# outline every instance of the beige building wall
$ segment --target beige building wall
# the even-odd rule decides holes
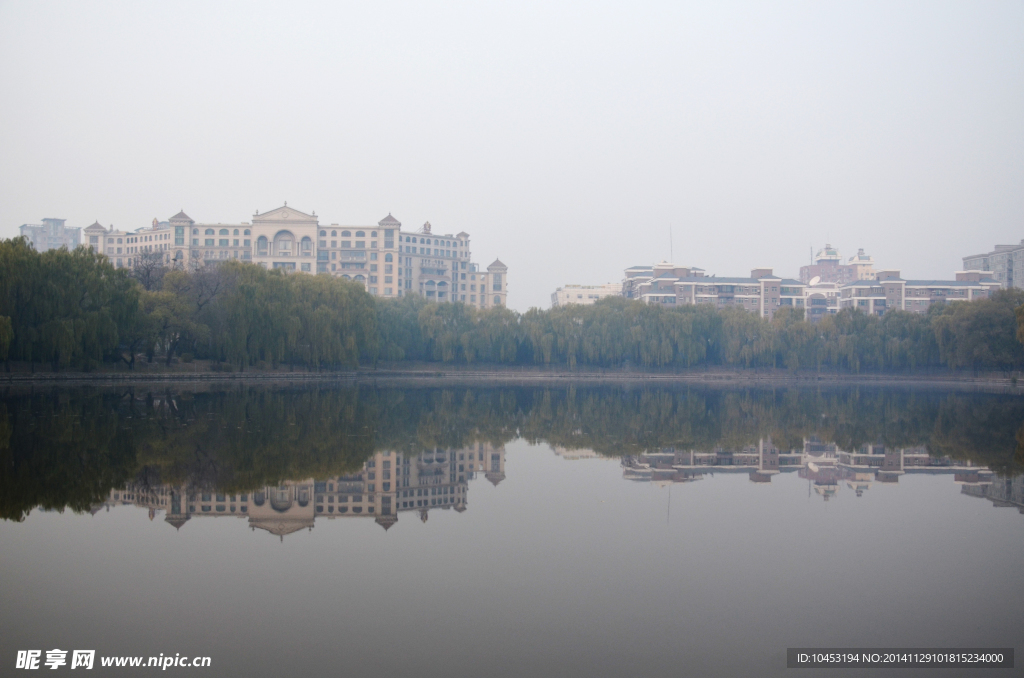
[[[116,231],[96,223],[83,230],[83,244],[107,255],[116,267],[132,267],[144,253],[163,252],[163,264],[184,270],[215,262],[234,259],[288,272],[323,273],[361,283],[371,295],[394,298],[417,293],[432,301],[461,301],[481,309],[507,305],[508,268],[498,259],[485,269],[472,262],[469,233],[437,235],[428,222],[416,232],[402,232],[401,223],[390,214],[372,226],[321,225],[315,213],[307,214],[286,205],[253,217],[251,222],[232,224],[197,223],[182,210],[164,223],[154,219],[153,225],[132,232]]]
[[[552,308],[569,304],[591,305],[604,298],[611,296],[617,297],[622,296],[622,284],[607,283],[603,285],[587,285],[571,284],[560,287],[551,295]]]

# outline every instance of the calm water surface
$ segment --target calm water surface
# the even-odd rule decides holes
[[[0,675],[13,675],[17,650],[94,649],[98,656],[209,655],[211,668],[167,671],[223,676],[784,675],[786,647],[1024,647],[1024,443],[1024,400],[1015,396],[899,390],[786,391],[616,388],[503,389],[381,388],[250,388],[193,392],[179,388],[8,392],[0,402],[0,568]],[[131,675],[148,669],[102,669],[86,675]],[[970,675],[969,671],[939,670],[916,675]],[[797,670],[798,675],[831,675],[837,671]]]

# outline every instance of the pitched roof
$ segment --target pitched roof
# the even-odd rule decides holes
[[[190,217],[182,211],[181,211],[172,217],[171,216],[171,220],[181,220],[194,221]]]
[[[378,222],[378,226],[394,226],[401,227],[401,222],[394,218],[389,211],[387,216],[383,219]]]
[[[501,259],[496,259],[493,263],[488,266],[488,269],[495,268],[503,268],[507,269],[507,266],[503,264],[500,260]]]
[[[84,229],[87,230],[97,230],[97,229],[105,231],[107,230],[97,221]]]

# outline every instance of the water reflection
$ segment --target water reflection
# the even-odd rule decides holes
[[[597,455],[622,459],[626,479],[690,483],[712,472],[744,472],[755,483],[769,483],[775,474],[796,471],[826,498],[843,484],[860,496],[874,483],[894,484],[906,473],[954,473],[978,489],[1020,475],[1024,467],[1024,400],[1019,395],[886,389],[754,389],[594,387],[538,388],[379,388],[320,384],[307,387],[259,386],[220,390],[52,389],[24,393],[6,392],[0,400],[0,518],[22,520],[32,509],[87,511],[105,503],[146,496],[175,523],[202,515],[244,515],[254,526],[282,535],[318,517],[372,517],[385,527],[403,511],[466,508],[467,482],[477,473],[496,483],[504,476],[504,445],[516,439],[548,444],[563,456]],[[1000,490],[992,500],[1012,503],[1013,492]],[[262,523],[254,518],[257,509],[270,512]],[[290,502],[285,514],[273,505]]]
[[[253,531],[259,529],[281,538],[304,529],[312,530],[316,519],[368,518],[387,530],[397,522],[402,513],[415,514],[423,523],[428,520],[430,511],[454,511],[460,513],[466,510],[469,483],[480,476],[496,486],[505,478],[505,447],[479,443],[473,446],[449,450],[438,448],[413,454],[391,451],[375,453],[357,473],[329,476],[322,479],[288,480],[248,492],[230,492],[197,488],[186,484],[153,486],[135,482],[111,491],[107,500],[90,508],[92,515],[113,507],[129,505],[148,509],[150,521],[162,512],[166,523],[179,530],[193,518],[222,517],[244,518]]]
[[[630,455],[623,458],[623,477],[628,480],[662,485],[693,482],[722,473],[746,473],[753,483],[770,483],[774,475],[794,472],[808,482],[808,490],[828,502],[844,486],[859,498],[875,484],[898,485],[901,476],[908,474],[950,475],[964,494],[991,499],[996,506],[1015,506],[1024,515],[1024,476],[1000,478],[989,468],[964,460],[932,456],[925,447],[895,448],[877,444],[866,444],[855,450],[841,450],[835,443],[824,443],[814,438],[805,440],[802,449],[780,450],[768,438],[736,451],[717,449],[710,451],[680,450],[668,448],[639,455]]]
[[[233,517],[245,520],[252,531],[262,530],[279,538],[303,530],[312,530],[317,519],[370,519],[387,531],[405,512],[426,523],[431,511],[466,511],[470,482],[480,477],[496,486],[505,478],[505,447],[480,443],[457,449],[436,448],[413,454],[390,450],[375,453],[357,473],[285,481],[243,492],[199,488],[189,484],[147,484],[135,481],[110,491],[108,499],[89,508],[92,515],[125,505],[147,509],[151,521],[162,513],[164,522],[179,530],[194,518]],[[845,491],[859,498],[875,484],[895,486],[907,474],[946,475],[966,495],[988,499],[997,507],[1015,507],[1024,515],[1024,476],[1000,477],[988,468],[963,460],[932,456],[925,447],[895,448],[868,443],[855,450],[841,450],[836,444],[808,438],[799,449],[781,450],[768,438],[736,450],[717,449],[706,451],[666,448],[621,458],[623,479],[663,486],[713,479],[716,474],[746,474],[752,483],[769,484],[776,475],[792,473],[807,481],[808,494],[828,501]],[[605,458],[596,452],[551,446],[552,451],[566,460]]]

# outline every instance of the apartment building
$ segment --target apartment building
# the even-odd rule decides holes
[[[987,298],[1002,286],[989,273],[978,271],[960,271],[955,274],[956,280],[903,280],[898,270],[877,272],[877,281],[857,281],[843,285],[840,290],[839,309],[856,308],[871,315],[883,315],[886,311],[895,309],[925,314],[933,304],[954,301],[970,301]]]
[[[41,252],[62,247],[72,250],[81,244],[81,227],[66,227],[66,219],[44,218],[41,224],[24,224],[19,227],[20,235],[28,239],[36,251]]]
[[[639,285],[650,280],[653,276],[653,266],[647,266],[642,265],[630,267],[625,270],[625,276],[621,286],[621,296],[628,299],[640,299]]]
[[[805,310],[805,318],[813,323],[817,323],[827,315],[833,315],[838,313],[841,284],[836,282],[823,282],[812,279],[812,284],[807,284],[804,290],[803,306]]]
[[[235,259],[286,272],[324,273],[361,283],[371,295],[395,298],[415,293],[434,301],[461,301],[482,309],[507,305],[507,266],[497,259],[485,269],[472,261],[468,233],[435,235],[429,222],[416,231],[403,230],[401,223],[390,214],[373,226],[321,225],[315,212],[307,214],[286,205],[252,217],[252,221],[235,224],[197,223],[182,210],[164,223],[154,219],[152,226],[130,232],[105,228],[96,223],[86,229],[86,245],[109,256],[116,267],[135,267],[143,255],[162,251],[165,264],[180,269]]]
[[[83,246],[106,255],[117,268],[133,268],[143,256],[159,257],[164,265],[171,265],[175,253],[171,236],[171,228],[168,222],[158,222],[155,218],[152,226],[130,231],[116,229],[112,226],[106,228],[97,222],[83,229]]]
[[[844,264],[839,250],[827,243],[815,256],[813,264],[801,267],[800,272],[800,282],[807,284],[816,279],[821,282],[829,282],[843,284],[860,280],[872,280],[875,275],[873,259],[861,249]]]
[[[990,272],[994,280],[1000,283],[1002,288],[1024,288],[1024,239],[1017,245],[997,245],[991,252],[963,257],[963,264],[964,270]]]
[[[755,313],[764,318],[771,318],[779,308],[787,307],[804,309],[805,300],[804,291],[807,286],[799,281],[774,276],[772,268],[752,269],[750,277],[719,277],[706,275],[703,269],[695,267],[682,267],[663,262],[652,267],[650,277],[636,274],[630,281],[637,299],[650,303],[671,305],[690,304],[707,304],[717,308],[738,307]]]
[[[557,288],[551,296],[552,308],[569,304],[591,305],[604,298],[612,296],[617,297],[622,295],[622,284],[607,283],[603,285],[584,285],[572,284]]]

